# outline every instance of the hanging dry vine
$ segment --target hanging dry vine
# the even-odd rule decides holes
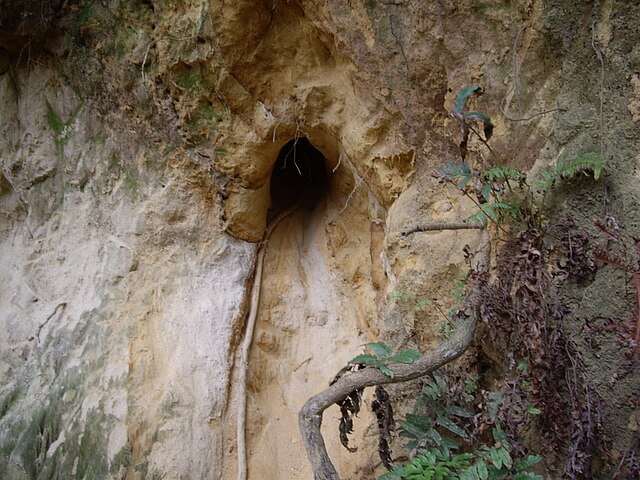
[[[349,452],[353,453],[357,451],[357,447],[349,447],[348,435],[353,433],[353,419],[360,411],[363,389],[359,389],[352,392],[339,402],[337,403],[339,407],[341,415],[339,426],[340,439],[341,443]],[[364,366],[357,364],[355,365],[349,364],[338,372],[330,384],[331,386],[335,383],[345,374],[352,371],[356,371]]]
[[[389,470],[393,469],[393,464],[390,444],[392,433],[395,429],[395,422],[389,394],[382,386],[378,385],[375,390],[375,399],[372,403],[372,409],[376,415],[379,432],[379,446],[378,450],[383,466]]]

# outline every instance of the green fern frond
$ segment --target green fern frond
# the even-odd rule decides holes
[[[503,181],[510,180],[519,180],[524,176],[520,170],[514,168],[502,166],[498,166],[489,169],[484,172],[483,177],[485,179],[488,181],[494,181],[499,180]]]
[[[509,216],[514,219],[518,219],[520,216],[520,211],[517,205],[505,202],[497,202],[493,203],[479,204],[479,211],[475,214],[468,218],[467,222],[471,224],[486,227],[490,219],[491,220],[496,223],[500,223],[505,216]]]
[[[558,177],[555,171],[543,171],[541,174],[542,178],[541,180],[533,182],[532,185],[540,190],[544,192],[548,191],[555,183]]]
[[[468,164],[464,162],[457,164],[453,162],[449,162],[442,170],[442,173],[450,179],[451,179],[471,173],[471,170]]]
[[[464,162],[457,164],[450,162],[440,171],[448,180],[457,181],[457,188],[464,190],[468,184],[478,177],[477,173],[471,170],[470,166]]]
[[[590,152],[567,162],[559,160],[556,167],[556,173],[562,178],[569,178],[573,177],[579,173],[586,171],[591,171],[595,180],[598,180],[602,172],[604,164],[604,160],[601,155],[593,152]]]
[[[372,351],[374,355],[380,357],[384,357],[389,356],[393,354],[393,348],[387,344],[383,342],[372,342],[365,345]]]
[[[478,211],[478,212],[471,216],[467,219],[467,223],[478,226],[484,228],[488,225],[489,217],[481,210]]]

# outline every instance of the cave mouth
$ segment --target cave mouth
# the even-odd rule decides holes
[[[305,136],[290,141],[282,147],[279,153],[272,172],[270,181],[271,205],[269,212],[269,220],[300,201],[302,206],[311,211],[327,193],[329,186],[329,176],[327,170],[327,163],[323,154],[317,149],[312,144]]]

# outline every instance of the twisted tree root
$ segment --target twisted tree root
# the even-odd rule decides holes
[[[321,432],[322,414],[328,407],[342,400],[353,391],[367,387],[409,381],[426,375],[454,360],[464,353],[473,340],[477,318],[479,318],[479,298],[480,292],[473,288],[464,303],[471,306],[458,314],[458,324],[453,337],[441,344],[434,350],[427,353],[411,364],[392,364],[388,367],[396,374],[392,378],[373,368],[366,368],[345,375],[327,389],[308,400],[299,413],[299,426],[305,446],[308,458],[311,464],[315,480],[341,480],[328,455]],[[488,246],[476,256],[477,265],[487,268],[490,254],[489,250],[488,233],[484,230],[481,243]]]

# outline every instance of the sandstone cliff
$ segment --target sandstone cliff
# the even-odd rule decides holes
[[[438,312],[418,311],[388,300],[390,292],[405,291],[451,303],[451,280],[464,268],[462,247],[478,245],[477,231],[454,231],[399,237],[400,230],[420,222],[458,222],[474,212],[474,203],[434,176],[449,161],[458,158],[459,127],[448,116],[455,94],[465,85],[480,84],[485,93],[475,100],[477,109],[490,114],[496,123],[492,149],[511,166],[536,173],[564,155],[595,151],[604,155],[608,173],[604,182],[570,188],[554,198],[553,216],[571,211],[585,228],[606,209],[637,235],[639,223],[637,166],[640,159],[640,9],[635,1],[574,2],[570,0],[476,1],[277,0],[0,1],[0,426],[0,469],[7,478],[235,479],[237,395],[234,365],[246,318],[258,244],[278,205],[292,205],[291,190],[312,196],[278,226],[267,245],[262,292],[248,375],[248,463],[250,480],[312,478],[297,431],[296,414],[306,399],[324,388],[333,375],[369,341],[385,338],[395,345],[411,343],[427,350],[437,339]],[[608,405],[611,448],[620,457],[637,433],[637,408],[628,397],[640,384],[636,373],[617,378],[601,363],[619,363],[581,343],[594,384]],[[625,298],[626,279],[603,269],[589,285],[574,285],[563,293],[571,306],[573,331],[581,336],[579,318],[634,315]],[[351,456],[338,443],[334,410],[325,417],[327,444],[344,478],[370,478],[377,460],[375,431],[365,413],[355,437],[360,452]],[[307,185],[277,174],[286,162],[309,169]],[[477,143],[470,152],[479,156],[483,146]]]

